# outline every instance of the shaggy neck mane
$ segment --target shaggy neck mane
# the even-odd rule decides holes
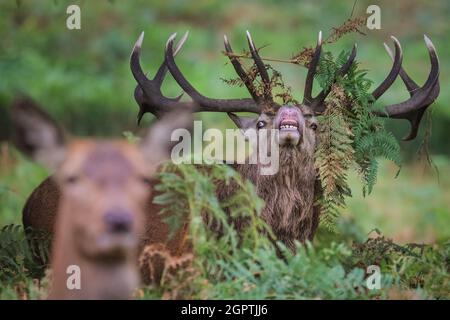
[[[258,195],[265,201],[265,206],[262,212],[262,217],[272,229],[279,240],[283,241],[289,248],[293,249],[295,240],[302,242],[312,239],[318,223],[318,218],[313,207],[314,201],[315,174],[313,154],[302,148],[296,148],[292,149],[282,148],[280,152],[279,172],[274,175],[259,175],[259,165],[251,165],[247,164],[235,165],[234,168],[244,177],[252,181],[256,187]]]

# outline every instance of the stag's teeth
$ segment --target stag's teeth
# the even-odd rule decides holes
[[[298,129],[298,127],[294,125],[282,125],[281,124],[280,129]]]

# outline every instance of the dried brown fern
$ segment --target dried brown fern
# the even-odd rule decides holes
[[[341,26],[337,27],[333,27],[331,33],[324,42],[328,44],[335,43],[344,36],[351,33],[358,33],[365,36],[366,34],[360,30],[366,26],[366,17],[354,17],[356,18],[346,20]]]
[[[162,244],[152,244],[144,247],[139,259],[139,266],[144,277],[148,281],[153,285],[162,288],[166,288],[162,294],[162,299],[182,299],[191,295],[192,283],[199,278],[200,273],[195,267],[193,263],[194,257],[192,253],[183,254],[179,256],[175,256],[170,253],[166,246]]]

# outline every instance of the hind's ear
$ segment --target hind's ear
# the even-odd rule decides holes
[[[176,111],[170,113],[159,119],[156,122],[148,131],[142,140],[140,147],[147,161],[151,164],[156,166],[172,157],[172,149],[175,145],[180,144],[186,147],[186,151],[190,153],[191,149],[191,135],[193,127],[193,116],[191,112],[187,111]],[[175,161],[179,159],[171,159]],[[175,158],[178,155],[174,155]]]
[[[14,101],[11,113],[13,128],[13,142],[20,151],[31,158],[45,165],[50,169],[54,170],[59,166],[64,156],[64,151],[65,139],[63,131],[51,117],[41,109],[30,98],[21,96]]]

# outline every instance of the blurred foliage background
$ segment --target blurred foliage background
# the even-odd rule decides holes
[[[351,178],[354,193],[343,216],[344,233],[352,233],[353,227],[365,233],[375,228],[399,242],[443,243],[449,240],[450,206],[450,138],[449,78],[450,52],[450,2],[445,0],[357,1],[353,10],[354,1],[311,1],[277,0],[250,1],[228,0],[78,1],[50,1],[4,0],[0,4],[0,225],[20,223],[22,206],[30,192],[48,174],[43,168],[23,158],[6,142],[10,136],[9,109],[16,92],[25,92],[33,97],[71,133],[78,136],[120,136],[127,130],[137,133],[154,119],[147,113],[140,130],[136,125],[137,106],[133,97],[135,82],[129,69],[129,54],[141,31],[145,31],[141,63],[152,77],[162,61],[165,42],[171,33],[190,30],[190,37],[176,61],[187,77],[204,95],[220,98],[249,96],[245,89],[226,85],[221,79],[235,77],[233,69],[223,54],[223,34],[227,34],[236,52],[246,48],[245,30],[250,30],[258,46],[268,45],[260,52],[265,57],[289,58],[304,47],[314,44],[319,30],[323,30],[325,36],[351,16],[363,16],[369,4],[378,4],[381,8],[381,30],[363,30],[367,35],[351,34],[327,48],[336,54],[358,42],[358,59],[376,85],[383,80],[390,68],[391,62],[383,47],[383,42],[389,43],[391,33],[400,40],[404,53],[403,66],[420,85],[425,81],[430,68],[427,51],[423,41],[424,32],[432,39],[438,51],[441,67],[441,95],[431,109],[432,127],[429,149],[434,164],[430,166],[416,154],[427,126],[424,119],[419,137],[415,141],[401,144],[405,164],[396,179],[397,168],[392,163],[382,162],[378,183],[370,197],[362,197],[357,176]],[[301,99],[307,69],[294,65],[273,63],[274,67],[282,73],[286,83],[293,87],[294,98]],[[197,115],[205,121],[203,127],[233,128],[233,124],[226,115],[212,113]],[[77,3],[81,8],[81,30],[67,30],[66,25],[66,7]],[[387,104],[405,100],[409,95],[399,79],[381,99]],[[407,133],[408,122],[388,120],[388,127],[399,139]],[[162,89],[167,96],[176,96],[181,92],[169,75]]]

